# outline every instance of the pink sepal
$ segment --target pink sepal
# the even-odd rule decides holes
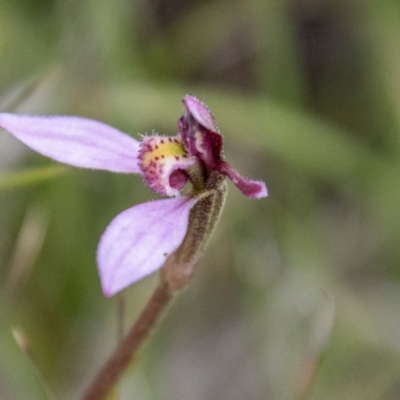
[[[123,289],[146,276],[154,272],[161,267],[166,259],[181,243],[185,235],[188,223],[189,211],[197,200],[189,198],[173,198],[147,202],[137,205],[122,212],[112,221],[103,234],[100,240],[97,253],[97,259],[100,277],[103,291],[106,296],[112,296]]]

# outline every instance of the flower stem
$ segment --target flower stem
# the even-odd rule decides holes
[[[104,366],[100,371],[82,398],[82,400],[101,400],[105,399],[131,361],[134,356],[155,325],[173,296],[167,285],[160,283],[155,290],[148,303],[133,326],[126,336],[121,342]]]
[[[187,231],[182,243],[175,252],[169,255],[161,269],[160,276],[161,280],[143,311],[126,336],[121,342],[96,377],[87,391],[82,400],[104,400],[130,363],[137,351],[148,336],[174,295],[187,286],[193,274],[195,266],[215,227],[222,210],[226,193],[225,177],[216,170],[207,181],[208,190],[191,209]]]

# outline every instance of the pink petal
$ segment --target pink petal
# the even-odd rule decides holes
[[[79,167],[108,170],[115,172],[127,172],[138,173],[139,169],[137,159],[139,144],[136,140],[112,127],[97,121],[79,117],[57,116],[31,116],[2,113],[0,117],[0,127],[10,132],[18,139],[37,152],[60,162]]]
[[[211,112],[205,104],[195,97],[190,95],[186,95],[183,99],[183,102],[186,108],[188,113],[201,125],[207,129],[213,132],[219,132],[214,118]]]
[[[152,201],[141,204],[124,211],[115,218],[107,228],[102,236],[98,247],[97,256],[98,265],[103,291],[106,296],[111,296],[144,277],[154,272],[162,266],[167,256],[173,252],[181,243],[185,235],[188,223],[189,211],[197,200],[186,198],[174,198]]]
[[[241,190],[244,195],[250,198],[260,198],[268,196],[268,192],[265,183],[261,181],[249,180],[243,177],[233,168],[229,164],[225,162],[221,162],[218,166],[219,170],[229,177],[239,190]]]

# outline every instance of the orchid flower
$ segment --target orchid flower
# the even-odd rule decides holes
[[[111,296],[162,267],[169,256],[179,249],[185,261],[195,260],[203,249],[216,223],[225,198],[227,176],[248,198],[259,198],[267,196],[267,189],[263,182],[245,179],[223,159],[223,138],[209,109],[194,96],[187,95],[183,99],[186,114],[178,120],[178,135],[170,137],[155,134],[143,137],[141,142],[101,122],[79,117],[61,116],[34,116],[0,113],[0,126],[32,149],[43,155],[72,166],[124,173],[133,173],[141,175],[146,185],[159,194],[173,198],[151,201],[129,208],[114,218],[101,237],[97,252],[97,262],[103,291],[106,296]],[[184,190],[188,182],[192,185],[190,190]]]

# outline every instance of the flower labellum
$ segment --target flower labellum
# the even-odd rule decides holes
[[[97,262],[103,291],[106,296],[111,296],[137,281],[163,267],[162,276],[174,291],[184,286],[192,274],[194,265],[208,241],[221,213],[226,195],[226,178],[230,179],[248,198],[261,198],[268,195],[264,182],[245,179],[223,159],[223,138],[209,109],[194,96],[188,95],[182,99],[186,112],[178,121],[178,134],[172,137],[157,135],[144,136],[141,142],[101,122],[79,117],[59,116],[34,116],[0,113],[0,127],[6,130],[35,151],[54,160],[73,166],[142,175],[145,184],[157,193],[173,198],[151,201],[129,208],[116,216],[106,229],[100,240],[97,252]],[[187,183],[191,189],[186,190]]]

